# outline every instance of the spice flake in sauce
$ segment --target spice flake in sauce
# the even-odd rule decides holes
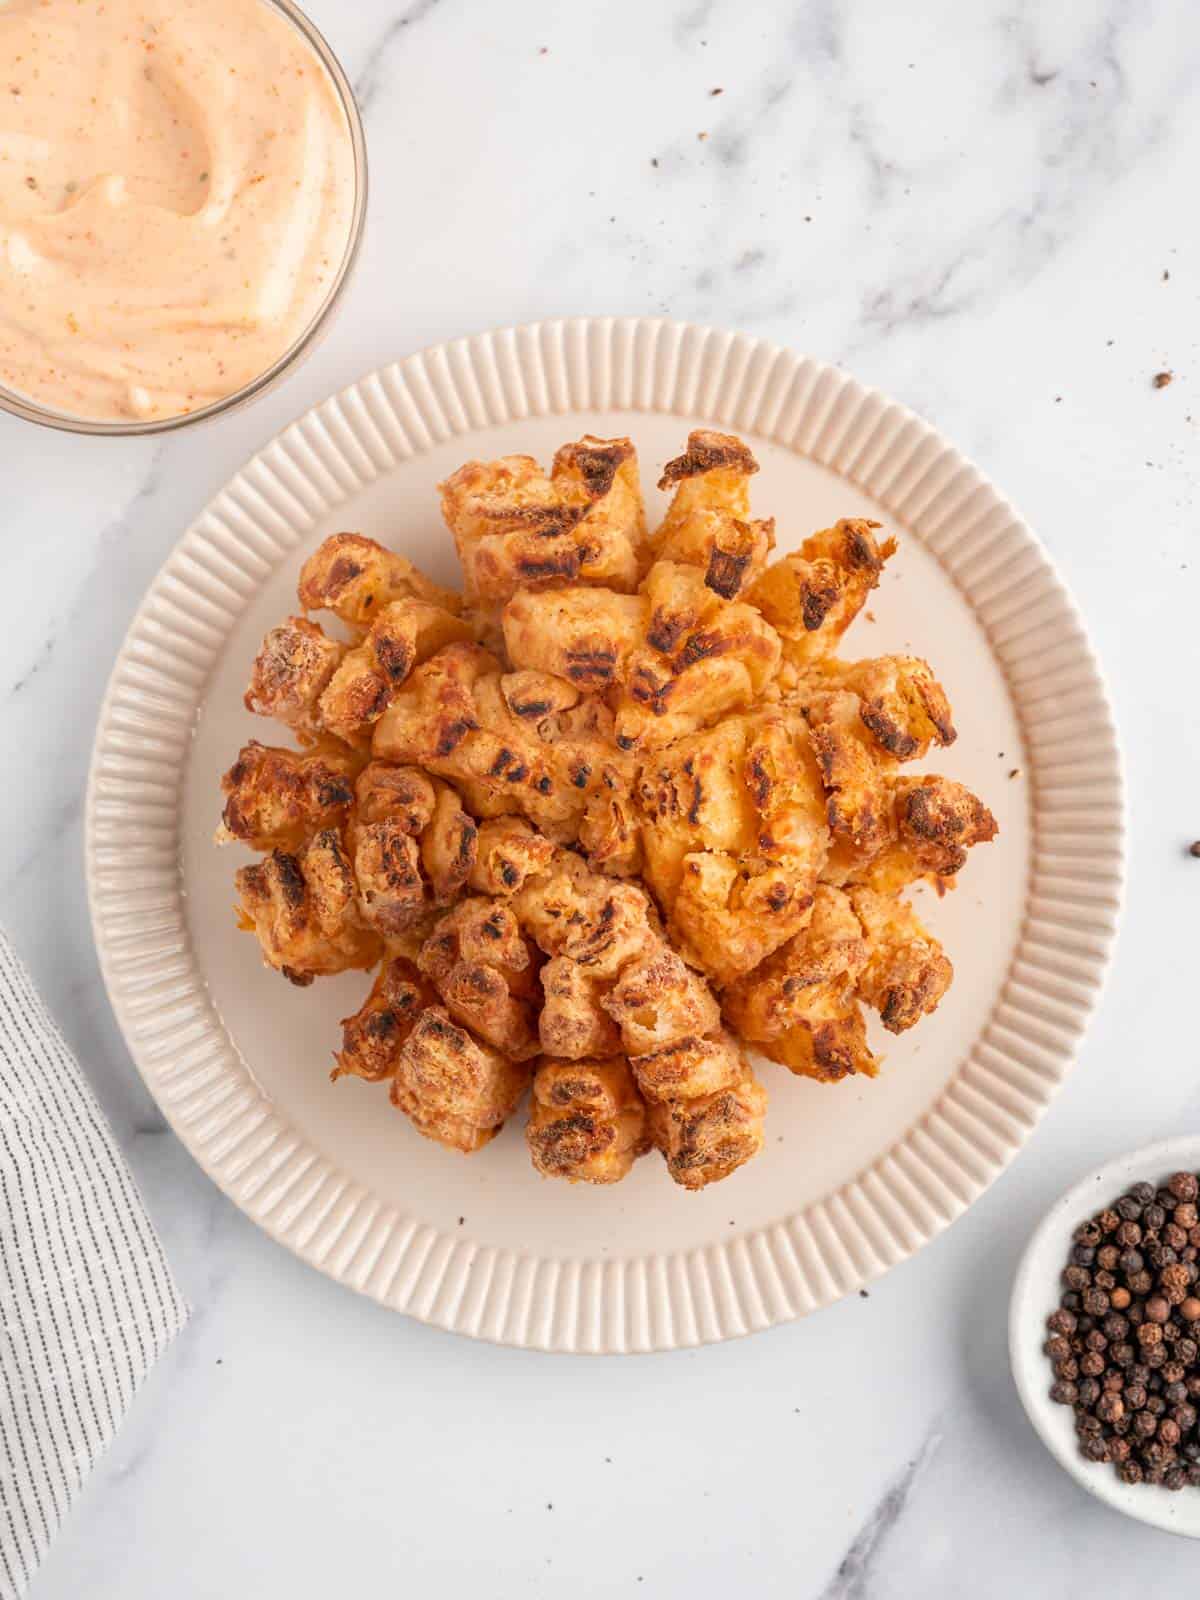
[[[50,408],[90,420],[157,420],[195,411],[245,387],[285,353],[319,313],[347,251],[355,202],[355,165],[349,123],[331,78],[301,33],[263,0],[0,0],[0,384]]]

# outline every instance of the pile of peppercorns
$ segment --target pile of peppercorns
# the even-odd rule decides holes
[[[1136,1184],[1114,1204],[1076,1228],[1059,1309],[1048,1316],[1046,1350],[1056,1376],[1049,1397],[1074,1408],[1081,1451],[1091,1462],[1112,1463],[1125,1484],[1152,1483],[1174,1490],[1200,1485],[1200,1289],[1200,1212],[1197,1205],[1200,1183],[1194,1174],[1179,1171],[1160,1189],[1146,1182]]]

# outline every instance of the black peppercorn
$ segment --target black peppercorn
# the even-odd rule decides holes
[[[1085,1377],[1077,1385],[1077,1399],[1079,1404],[1089,1409],[1095,1406],[1100,1399],[1103,1392],[1100,1384],[1094,1377]]]
[[[1124,1415],[1125,1407],[1122,1397],[1116,1393],[1104,1392],[1095,1403],[1096,1414],[1103,1422],[1114,1423]],[[1175,1429],[1176,1439],[1178,1438],[1178,1427],[1172,1424]],[[1160,1425],[1160,1432],[1168,1424],[1164,1423]],[[1175,1439],[1167,1442],[1176,1442]]]
[[[1181,1172],[1157,1190],[1147,1182],[1136,1184],[1117,1203],[1075,1227],[1058,1308],[1048,1319],[1044,1348],[1053,1368],[1052,1398],[1072,1407],[1081,1451],[1092,1461],[1111,1463],[1124,1480],[1176,1488],[1200,1482],[1200,1193],[1200,1179]]]

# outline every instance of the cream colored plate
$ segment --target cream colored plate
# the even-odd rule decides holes
[[[539,1349],[605,1352],[664,1349],[735,1336],[804,1314],[853,1290],[912,1253],[957,1217],[1012,1158],[1071,1064],[1108,961],[1121,894],[1123,805],[1119,754],[1108,702],[1080,620],[1040,545],[986,480],[918,418],[836,370],[743,336],[658,321],[597,319],[542,324],[448,344],[376,373],[296,422],[237,476],[184,537],[152,586],[121,651],[100,720],[88,799],[87,864],[96,938],[111,999],[135,1060],[170,1123],[214,1180],[256,1221],[311,1264],[396,1309],[459,1332]],[[695,1196],[673,1187],[656,1157],[611,1192],[540,1181],[526,1159],[519,1116],[485,1152],[463,1159],[420,1139],[376,1086],[326,1079],[340,1018],[357,1007],[368,981],[358,974],[295,990],[259,964],[252,941],[234,931],[231,876],[242,854],[213,848],[219,777],[244,739],[271,731],[241,708],[248,667],[265,628],[291,610],[300,561],[329,532],[356,528],[391,544],[445,582],[457,577],[453,550],[440,522],[434,485],[463,459],[520,451],[543,457],[586,430],[636,439],[653,514],[658,469],[698,423],[733,429],[751,441],[763,468],[753,484],[756,512],[775,515],[782,550],[843,514],[872,514],[901,535],[901,551],[846,644],[850,654],[906,649],[930,658],[949,688],[961,737],[937,766],[980,792],[999,818],[1000,841],[975,851],[957,892],[923,907],[954,958],[958,979],[936,1015],[900,1040],[879,1035],[887,1059],[880,1079],[826,1088],[764,1065],[771,1100],[766,1151],[730,1180]]]

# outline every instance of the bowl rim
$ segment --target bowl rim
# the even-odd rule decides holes
[[[1042,1347],[1046,1335],[1045,1318],[1057,1303],[1058,1279],[1073,1226],[1095,1212],[1098,1188],[1103,1201],[1156,1172],[1164,1177],[1179,1169],[1200,1172],[1200,1134],[1173,1136],[1117,1155],[1089,1171],[1058,1196],[1031,1234],[1015,1272],[1010,1300],[1008,1333],[1010,1363],[1016,1388],[1031,1425],[1052,1456],[1082,1488],[1113,1509],[1140,1522],[1181,1537],[1200,1538],[1200,1490],[1169,1492],[1156,1485],[1125,1485],[1107,1465],[1088,1462],[1078,1452],[1069,1408],[1049,1400],[1050,1367]],[[1055,1277],[1047,1277],[1047,1251]]]
[[[319,308],[297,338],[273,363],[248,384],[200,409],[158,419],[117,421],[81,417],[53,409],[0,384],[0,411],[57,431],[101,437],[141,437],[171,433],[241,409],[275,386],[316,347],[329,325],[358,260],[365,227],[369,186],[368,155],[362,115],[351,82],[334,51],[320,30],[294,0],[259,0],[296,28],[319,59],[331,79],[347,120],[351,141],[355,178],[354,204],[344,255]]]

